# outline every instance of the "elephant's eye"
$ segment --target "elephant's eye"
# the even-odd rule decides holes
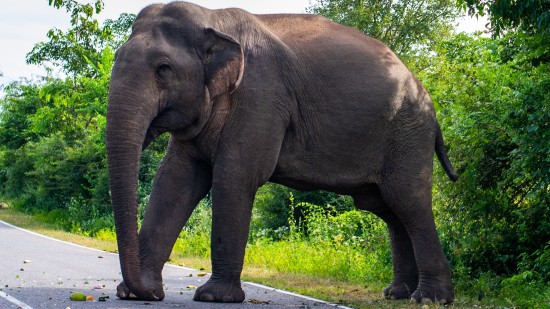
[[[164,79],[168,77],[169,77],[172,72],[172,68],[167,64],[162,64],[157,67],[156,73],[159,78]]]

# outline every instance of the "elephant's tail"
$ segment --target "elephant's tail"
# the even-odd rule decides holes
[[[450,161],[445,147],[440,125],[437,122],[436,131],[435,148],[435,152],[444,170],[448,176],[452,181],[456,181],[458,179],[458,175],[454,170]]]

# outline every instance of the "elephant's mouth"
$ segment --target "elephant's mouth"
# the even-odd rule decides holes
[[[156,138],[162,134],[169,131],[169,129],[164,126],[159,125],[162,121],[162,115],[158,115],[151,123],[151,124],[147,130],[147,133],[145,133],[145,139],[143,140],[143,144],[141,148],[143,150],[149,146],[153,141]]]
[[[142,146],[142,150],[145,150],[151,143],[155,138],[168,131],[166,128],[160,128],[152,126],[150,126],[146,133],[144,141]]]
[[[178,123],[174,114],[169,114],[163,113],[154,119],[148,129],[145,135],[144,141],[142,146],[142,150],[146,149],[150,144],[153,140],[164,133],[169,132],[176,134],[180,140],[187,140],[192,138],[198,134],[202,129],[205,123],[201,123],[199,116],[194,118],[189,125],[182,127]]]
[[[144,141],[142,146],[142,150],[146,149],[154,139],[166,132],[173,130],[173,128],[177,126],[177,119],[174,115],[169,109],[165,109],[154,118],[149,126],[145,135]]]

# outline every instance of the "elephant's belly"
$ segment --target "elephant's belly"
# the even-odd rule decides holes
[[[311,113],[309,117],[295,117],[296,122],[292,123],[283,141],[274,173],[272,179],[276,182],[301,189],[322,189],[334,191],[361,187],[369,183],[378,183],[389,143],[390,122],[387,118],[389,102],[368,102],[359,104],[356,100],[333,100],[333,105],[329,99],[319,102],[312,111],[310,105],[304,107],[304,111]]]
[[[355,151],[347,151],[343,150],[330,153],[320,152],[306,152],[299,154],[286,153],[281,153],[278,163],[270,181],[278,183],[301,190],[327,190],[341,193],[352,192],[356,189],[363,187],[367,184],[378,183],[383,165],[383,154],[373,150],[360,149],[366,151],[362,153]]]

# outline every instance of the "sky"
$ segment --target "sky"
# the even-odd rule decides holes
[[[0,4],[0,73],[4,76],[0,76],[0,85],[5,85],[13,81],[17,81],[23,78],[33,78],[46,75],[45,70],[41,67],[26,64],[25,59],[27,53],[31,51],[34,45],[39,42],[47,41],[47,32],[54,27],[65,31],[70,25],[70,14],[62,10],[58,10],[48,5],[48,0],[25,0],[7,1],[3,0]],[[305,13],[305,8],[311,5],[312,0],[284,0],[272,1],[250,0],[187,0],[211,9],[231,7],[238,7],[254,13]],[[104,0],[105,7],[98,17],[101,23],[106,19],[115,19],[122,13],[137,13],[147,5],[164,0]],[[465,22],[461,22],[459,29],[470,32],[474,30],[483,30],[484,21],[478,21],[469,19]]]

